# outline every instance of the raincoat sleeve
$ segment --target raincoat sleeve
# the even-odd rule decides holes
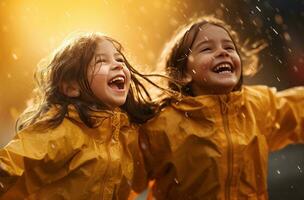
[[[40,131],[31,128],[31,129],[24,130],[18,133],[14,139],[8,143],[5,147],[0,150],[0,196],[13,186],[19,190],[29,191],[37,189],[45,184],[53,182],[67,175],[71,171],[73,167],[69,162],[73,156],[77,153],[82,144],[83,138],[80,138],[82,134],[77,134],[77,129],[71,130],[72,125],[65,122],[63,122],[60,126],[52,130]],[[14,191],[18,193],[23,191]]]
[[[289,144],[296,143],[304,143],[304,87],[297,87],[278,92],[275,89],[271,88],[268,89],[268,93],[269,99],[268,106],[264,107],[265,114],[261,120],[266,125],[267,129],[265,132],[268,143],[271,151],[277,150],[284,147]],[[265,108],[269,108],[268,112]]]
[[[132,184],[132,188],[136,193],[140,193],[144,191],[147,187],[148,183],[147,177],[147,173],[145,169],[143,154],[142,153],[139,146],[139,138],[138,127],[135,127],[136,131],[132,134],[127,134],[129,135],[128,150],[129,151],[132,158],[132,162],[134,167],[133,170]]]
[[[171,128],[166,125],[173,121],[174,123],[173,115],[169,115],[172,113],[165,111],[161,112],[161,114],[148,122],[140,128],[140,135],[139,137],[140,147],[143,153],[148,179],[152,180],[156,178],[166,166],[166,161],[170,160],[171,155],[170,140],[167,134],[167,128]]]

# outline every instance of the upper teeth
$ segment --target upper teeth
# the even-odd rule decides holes
[[[232,68],[230,64],[226,63],[222,64],[221,64],[215,67],[214,71],[218,71],[222,68],[229,68],[227,69],[232,70]]]
[[[116,77],[114,78],[109,82],[112,83],[116,81],[124,81],[124,78],[122,77]]]

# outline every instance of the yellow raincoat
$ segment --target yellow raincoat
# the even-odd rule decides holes
[[[269,152],[279,149],[291,143],[304,143],[304,88],[300,87],[278,92],[273,89],[262,86],[244,86],[242,91],[233,92],[228,95],[210,95],[184,98],[180,101],[171,102],[171,104],[162,110],[158,116],[151,120],[141,128],[140,142],[145,158],[147,171],[150,179],[155,179],[153,193],[156,199],[177,200],[263,200],[268,199],[267,190],[267,165]]]
[[[100,120],[101,124],[98,128],[89,128],[81,121],[76,112],[70,107],[69,114],[57,128],[48,130],[44,132],[28,128],[18,133],[14,139],[0,151],[0,199],[13,200],[19,200],[23,199],[34,200],[106,200],[127,199],[132,185],[134,190],[140,190],[144,187],[140,173],[143,172],[142,158],[138,146],[138,135],[137,128],[129,123],[127,115],[119,111],[107,112],[100,112],[93,114]]]

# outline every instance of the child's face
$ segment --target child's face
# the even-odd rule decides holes
[[[226,30],[218,26],[210,24],[202,26],[193,44],[187,63],[187,73],[191,76],[192,80],[190,84],[193,92],[195,96],[205,94],[225,94],[231,92],[238,82],[241,75],[241,62],[235,46],[232,40]]]
[[[110,41],[106,40],[103,40],[98,43],[93,59],[91,60],[88,75],[88,81],[89,79],[91,89],[96,97],[105,104],[111,108],[117,107],[123,105],[126,100],[130,85],[130,81],[131,77],[130,72],[126,65],[125,65],[123,56],[121,55]]]

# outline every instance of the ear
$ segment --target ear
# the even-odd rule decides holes
[[[191,74],[190,74],[187,72],[185,72],[182,78],[182,83],[186,84],[185,85],[191,82],[192,82],[193,78],[192,78]]]
[[[61,89],[61,92],[65,95],[69,97],[79,97],[80,95],[80,89],[78,83],[75,81],[71,81],[73,82],[63,82],[60,89]]]

